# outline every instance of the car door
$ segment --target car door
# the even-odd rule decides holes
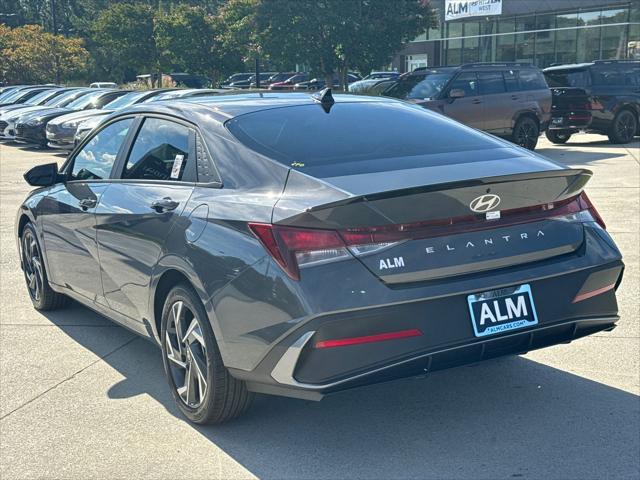
[[[41,220],[48,269],[49,281],[62,286],[92,302],[97,302],[102,295],[96,237],[95,209],[102,195],[107,189],[116,160],[122,148],[124,141],[133,122],[133,118],[125,118],[113,123],[102,129],[86,142],[84,146],[66,162],[61,173],[66,177],[66,181],[51,188],[44,199]]]
[[[492,133],[501,134],[510,126],[510,121],[517,109],[517,105],[512,99],[512,95],[506,91],[505,82],[501,71],[478,72],[478,80],[480,93],[484,102],[484,130]]]
[[[458,121],[466,125],[479,129],[485,129],[484,115],[485,107],[483,99],[480,95],[477,76],[476,72],[461,72],[452,80],[447,88],[446,98],[441,107],[442,111],[445,115]],[[451,98],[447,95],[454,89],[464,90],[465,96],[461,98]]]
[[[193,191],[195,178],[195,132],[191,127],[176,120],[157,116],[148,116],[140,119],[128,153],[116,168],[119,177],[102,196],[96,211],[97,239],[105,299],[109,307],[137,322],[142,322],[147,316],[150,279],[155,266],[164,253],[165,241]]]

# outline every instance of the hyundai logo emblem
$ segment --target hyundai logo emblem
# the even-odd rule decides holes
[[[475,212],[482,213],[489,211],[495,208],[500,204],[501,200],[499,196],[494,194],[486,194],[475,198],[471,201],[469,205],[471,210]]]

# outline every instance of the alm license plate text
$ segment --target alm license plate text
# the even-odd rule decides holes
[[[507,288],[471,295],[467,297],[472,324],[476,337],[480,337],[528,327],[538,323],[537,316],[529,284]]]

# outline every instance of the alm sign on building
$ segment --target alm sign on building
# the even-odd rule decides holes
[[[502,0],[445,0],[445,21],[454,20],[469,17],[479,16],[500,15],[502,12]]]

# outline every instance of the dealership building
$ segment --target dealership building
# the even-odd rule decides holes
[[[402,73],[419,67],[453,65],[477,62],[530,62],[542,68],[555,64],[587,62],[598,59],[640,59],[640,0],[429,0],[437,14],[437,26],[428,30],[406,45],[393,61],[393,67]]]

